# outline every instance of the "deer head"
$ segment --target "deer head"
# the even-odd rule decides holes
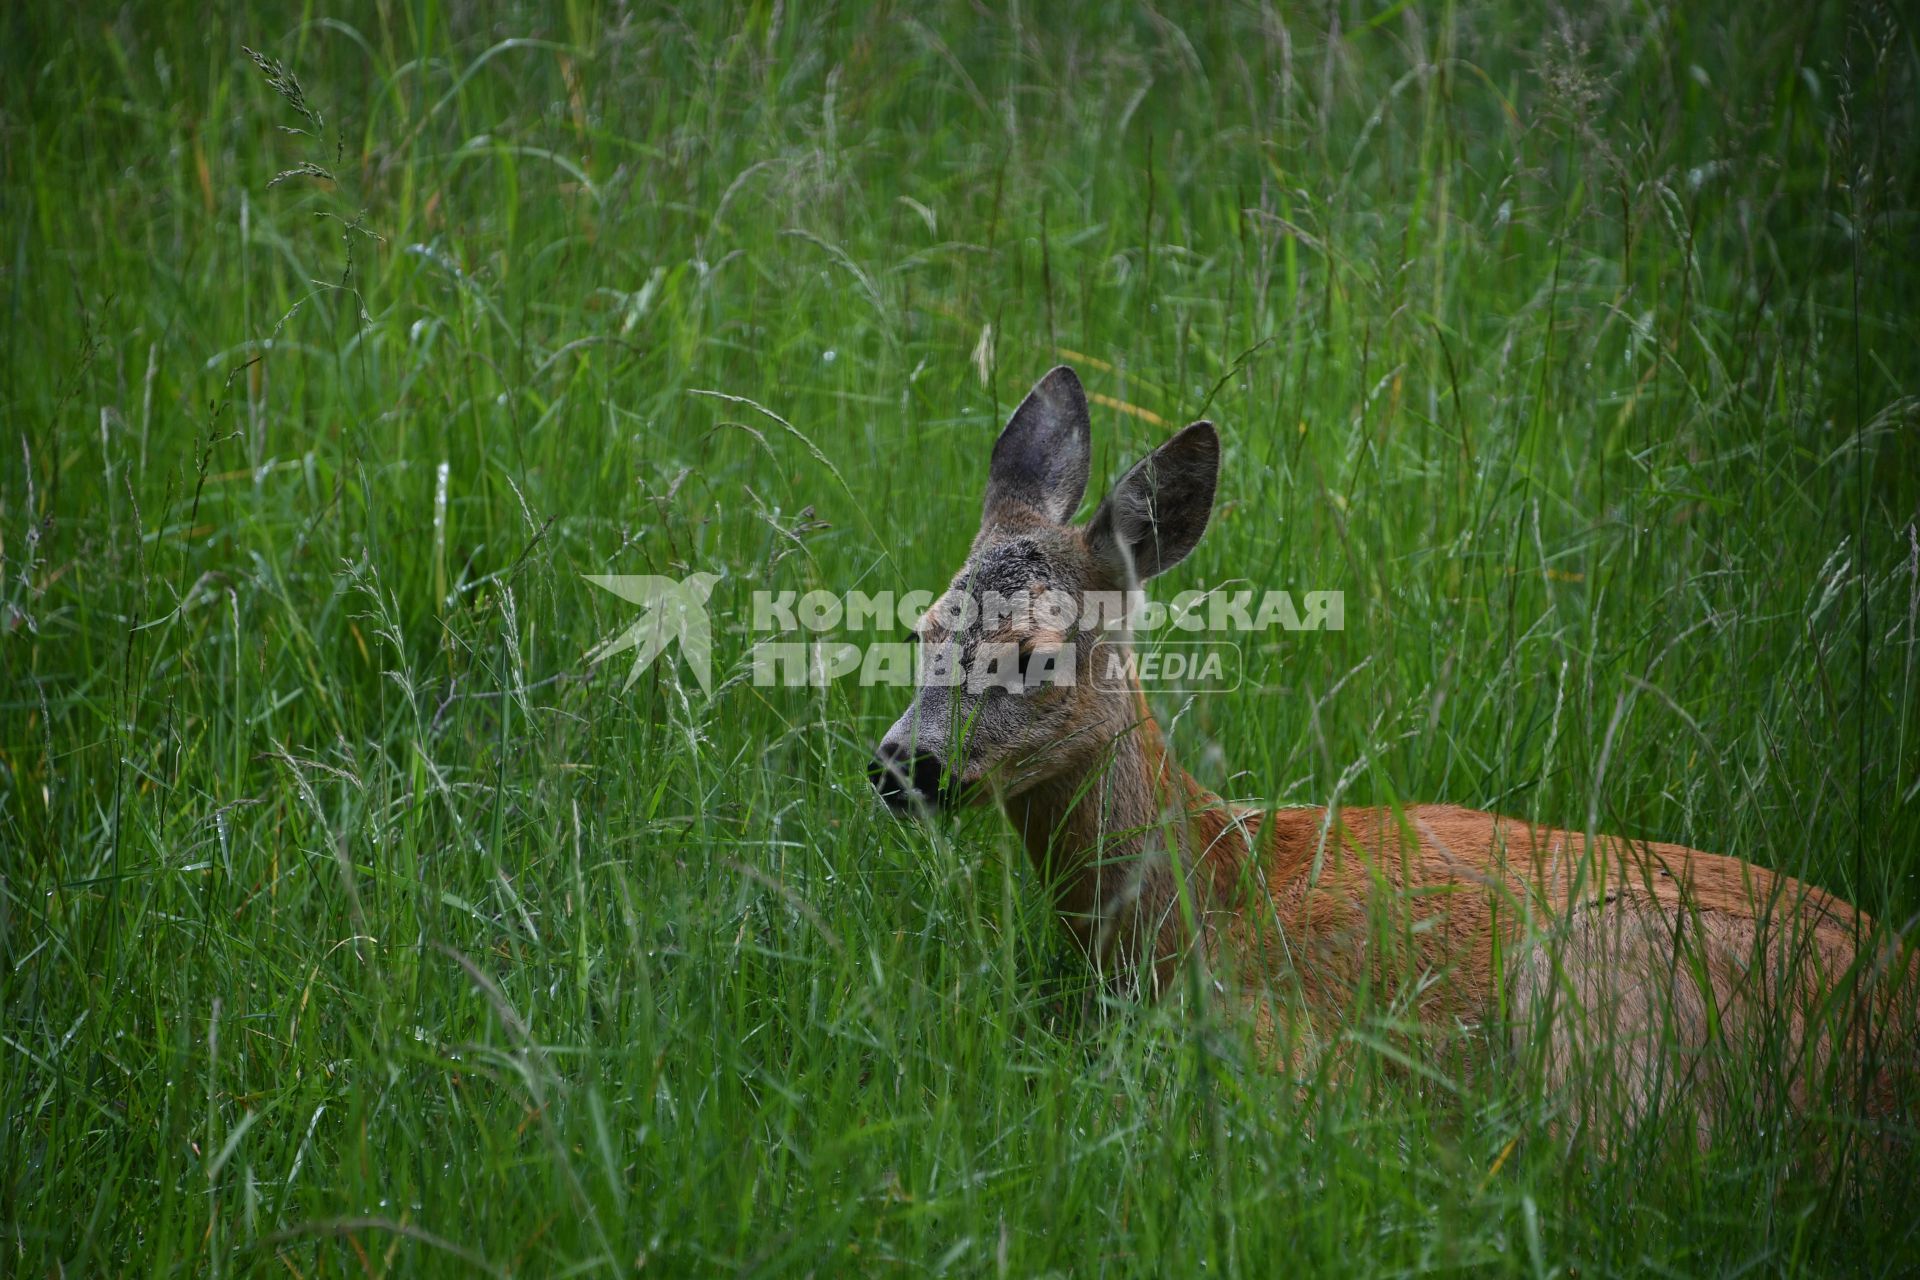
[[[1219,466],[1219,440],[1211,422],[1194,422],[1127,470],[1085,526],[1070,523],[1087,486],[1091,454],[1087,398],[1073,370],[1061,365],[1041,379],[1014,412],[992,450],[980,528],[966,561],[914,631],[924,650],[914,700],[884,736],[868,769],[877,792],[896,812],[975,803],[994,795],[1008,801],[1052,778],[1085,769],[1141,715],[1138,689],[1095,677],[1095,642],[1105,655],[1126,639],[1116,628],[1141,583],[1182,561],[1197,544],[1209,521]]]

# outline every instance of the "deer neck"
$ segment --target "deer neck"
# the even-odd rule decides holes
[[[1137,686],[1130,697],[1116,696],[1103,723],[1076,749],[1068,752],[1069,766],[1018,794],[1003,798],[1003,807],[1042,876],[1049,880],[1063,923],[1091,951],[1138,943],[1139,923],[1150,921],[1155,933],[1180,914],[1171,909],[1177,888],[1169,855],[1175,845],[1187,871],[1244,853],[1244,840],[1228,826],[1227,806],[1171,760],[1161,731]]]

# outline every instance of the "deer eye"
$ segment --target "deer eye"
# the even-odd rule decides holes
[[[1058,685],[1062,682],[1060,665],[1067,652],[1060,647],[1035,644],[1029,641],[1018,649],[1018,668],[1021,693],[1031,693]]]

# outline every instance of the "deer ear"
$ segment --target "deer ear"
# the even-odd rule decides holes
[[[1220,445],[1217,433],[1210,421],[1190,425],[1130,468],[1099,507],[1087,528],[1088,543],[1097,561],[1119,582],[1130,583],[1147,580],[1174,566],[1192,551],[1208,525],[1218,477]]]
[[[1066,522],[1076,510],[1085,491],[1090,465],[1090,431],[1087,401],[1081,383],[1069,366],[1056,366],[1038,382],[1014,412],[993,448],[989,479],[983,506],[983,521],[990,522],[1004,515],[1030,511],[1057,525]]]

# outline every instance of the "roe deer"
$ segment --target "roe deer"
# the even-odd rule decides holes
[[[876,789],[896,812],[998,799],[1051,891],[1058,914],[1085,954],[1113,981],[1148,996],[1169,990],[1181,962],[1197,956],[1216,991],[1292,991],[1307,1026],[1336,1023],[1364,982],[1407,990],[1426,1024],[1485,1026],[1537,1050],[1549,1087],[1571,1083],[1576,1072],[1603,1072],[1614,1097],[1643,1110],[1661,1081],[1703,1081],[1740,1046],[1771,1035],[1787,1067],[1764,1073],[1763,1090],[1785,1090],[1796,1109],[1822,1104],[1849,1079],[1866,1087],[1868,1110],[1883,1115],[1894,1106],[1889,1062],[1911,1056],[1912,954],[1894,938],[1855,949],[1875,932],[1864,914],[1821,890],[1745,862],[1669,844],[1584,836],[1459,807],[1241,810],[1206,790],[1173,762],[1138,684],[1094,679],[1094,636],[1084,616],[1066,625],[968,605],[994,593],[1003,599],[1133,591],[1192,552],[1209,522],[1221,452],[1211,423],[1189,425],[1127,471],[1084,528],[1069,525],[1089,478],[1088,403],[1077,376],[1063,365],[1044,376],[1013,414],[993,448],[980,528],[965,566],[916,630],[923,645],[941,647],[968,679],[919,682],[912,704],[886,734],[869,769]],[[1255,1039],[1271,1050],[1292,1017],[1254,1000]],[[1019,676],[997,669],[976,680],[991,651],[1017,652]],[[1026,679],[1034,658],[1059,664],[1056,679]],[[1723,1097],[1700,1109],[1723,1117],[1742,1104]]]

